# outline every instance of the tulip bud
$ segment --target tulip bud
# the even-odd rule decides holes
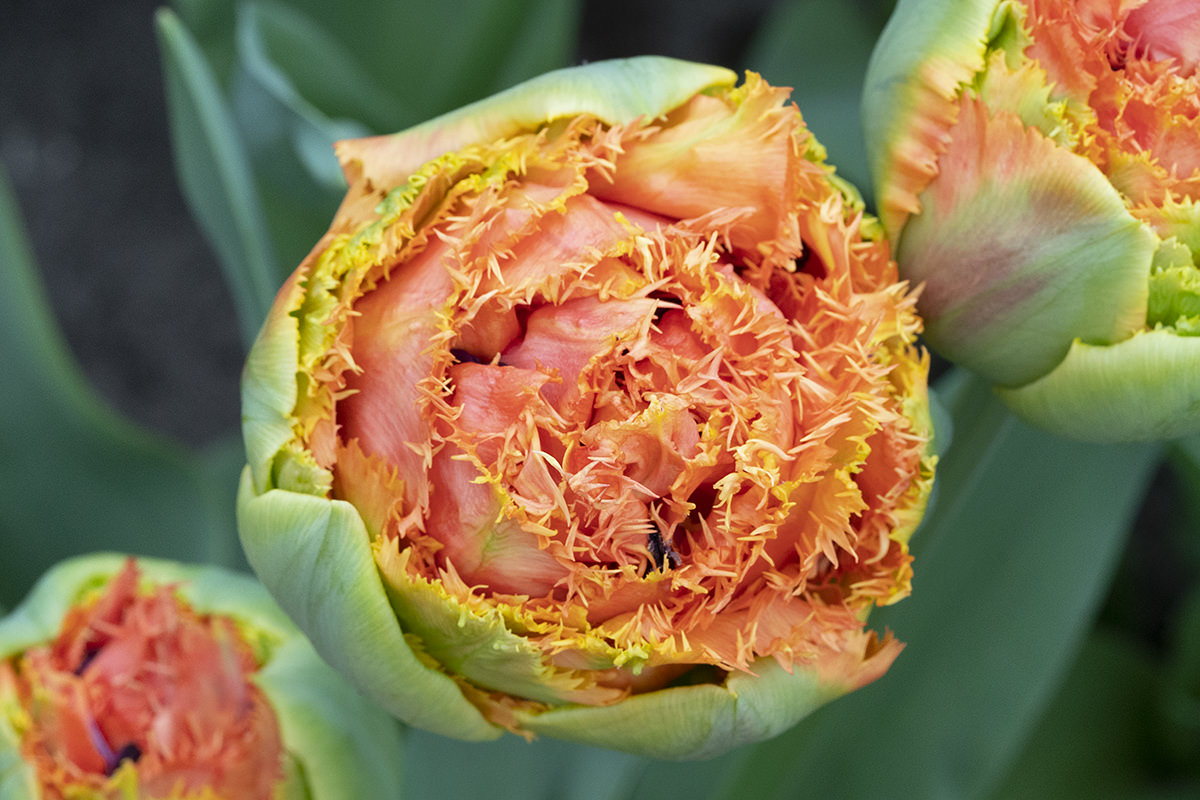
[[[322,662],[256,581],[213,567],[189,567],[165,562],[99,554],[63,562],[45,575],[22,605],[0,623],[0,798],[35,800],[146,798],[227,798],[272,800],[398,796],[400,778],[396,768],[372,763],[378,747],[398,750],[400,743],[394,721],[369,706]]]
[[[750,73],[741,87],[727,69],[644,57],[557,71],[398,135],[343,142],[337,147],[351,188],[329,231],[284,286],[248,359],[242,386],[248,464],[239,493],[239,527],[250,564],[328,660],[402,720],[463,739],[543,734],[665,758],[703,757],[778,733],[821,703],[882,675],[900,649],[898,641],[863,628],[868,610],[907,595],[911,573],[906,541],[921,516],[932,475],[924,355],[914,347],[914,302],[856,194],[835,176],[786,93]]]
[[[881,219],[892,237],[903,277],[924,285],[919,305],[933,349],[994,382],[1013,411],[1050,430],[1085,440],[1134,440],[1172,437],[1200,430],[1200,275],[1196,268],[1200,215],[1195,204],[1200,178],[1196,63],[1200,8],[1196,3],[1136,0],[1117,3],[1049,2],[1045,0],[901,0],[871,60],[864,97],[864,115]]]

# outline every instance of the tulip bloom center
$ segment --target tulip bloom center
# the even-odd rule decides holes
[[[567,701],[599,705],[663,685],[695,667],[746,671],[761,657],[828,671],[830,679],[854,686],[881,674],[900,647],[863,631],[867,608],[905,596],[911,575],[906,540],[919,517],[932,472],[922,414],[926,362],[912,344],[919,324],[884,243],[863,236],[861,214],[848,204],[786,94],[753,76],[742,88],[697,97],[660,120],[611,126],[583,114],[492,145],[470,147],[429,162],[399,187],[377,186],[369,171],[355,184],[334,228],[298,275],[303,398],[294,425],[305,450],[330,477],[329,494],[356,506],[372,536],[378,565],[401,621],[437,662],[470,681],[469,696],[501,723],[505,704]],[[343,160],[371,159],[374,140],[343,145]]]
[[[1200,90],[1195,69],[1200,62],[1200,3],[1159,0],[1105,4],[1060,3],[1031,0],[1026,3],[1031,40],[1026,54],[1037,60],[1055,86],[1054,92],[1091,108],[1095,118],[1078,140],[1077,151],[1093,160],[1148,222],[1160,216],[1153,211],[1171,200],[1194,199],[1200,194]]]
[[[49,800],[80,796],[188,798],[192,797],[269,798],[282,777],[282,744],[274,715],[250,677],[257,667],[253,656],[230,619],[197,615],[165,586],[147,594],[137,591],[137,569],[132,560],[97,599],[71,609],[56,640],[0,665],[0,681],[11,683],[27,715],[21,748],[24,756],[36,766],[43,797]]]

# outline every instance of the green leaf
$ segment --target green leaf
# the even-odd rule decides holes
[[[409,732],[406,743],[407,768],[404,800],[442,800],[446,798],[486,798],[490,800],[618,800],[625,797],[649,762],[631,755],[548,739],[527,742],[511,734],[493,742],[467,744],[414,729]]]
[[[368,135],[373,127],[397,111],[402,103],[378,87],[349,51],[309,18],[281,3],[254,3],[239,7],[235,32],[238,59],[231,85],[232,112],[253,167],[271,240],[286,270],[299,263],[326,229],[347,188],[333,148],[334,141]]]
[[[872,623],[890,628],[907,646],[887,676],[825,707],[777,739],[701,766],[716,789],[709,797],[791,798],[817,792],[848,798],[891,797],[901,786],[907,797],[968,799],[983,794],[1015,757],[1074,656],[1105,587],[1131,519],[1159,457],[1152,445],[1105,447],[1075,443],[1038,433],[1009,415],[987,388],[974,379],[942,392],[954,420],[954,439],[939,468],[940,500],[913,539],[915,577],[912,597],[874,614]],[[673,797],[669,784],[680,777],[678,770],[650,770],[635,797]]]
[[[290,4],[343,44],[370,73],[378,86],[400,100],[381,133],[399,130],[552,69],[563,66],[569,61],[578,24],[580,3],[575,0],[461,0],[451,8],[439,0],[409,0],[401,4],[388,0],[364,0],[351,4],[335,4],[322,0],[293,0]]]
[[[217,447],[210,456],[197,457],[174,444],[133,425],[114,413],[93,391],[75,364],[44,296],[7,180],[0,174],[0,370],[0,401],[7,423],[0,427],[0,538],[5,545],[0,564],[0,605],[11,606],[53,562],[87,550],[117,550],[184,560],[233,564],[239,561],[232,510],[236,474],[230,446]]]
[[[1040,724],[992,800],[1033,800],[1050,797],[1060,800],[1123,800],[1137,798],[1196,798],[1200,783],[1166,778],[1153,757],[1154,701],[1161,679],[1152,657],[1115,633],[1100,630],[1089,637],[1062,688],[1047,709]]]
[[[247,157],[212,70],[194,39],[173,12],[161,8],[155,17],[164,66],[169,116],[179,182],[193,213],[218,256],[234,297],[245,341],[249,344],[266,314],[283,275],[273,255],[269,235]]]

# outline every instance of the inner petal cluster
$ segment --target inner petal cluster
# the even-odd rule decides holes
[[[327,244],[308,278],[310,304],[323,307],[324,350],[313,352],[309,398],[297,421],[310,452],[333,475],[331,492],[360,509],[398,613],[443,664],[456,664],[477,686],[519,694],[524,677],[480,666],[480,654],[438,642],[438,630],[470,618],[502,621],[514,648],[541,665],[550,698],[599,703],[664,683],[695,664],[747,671],[758,657],[773,656],[786,666],[811,664],[862,640],[865,608],[906,595],[911,574],[906,544],[932,478],[923,410],[926,363],[912,344],[919,322],[884,244],[861,234],[862,218],[841,194],[787,95],[752,76],[746,87],[722,96],[701,95],[656,123],[610,126],[583,115],[513,140],[445,156],[389,194],[355,229]],[[326,281],[339,287],[322,298],[316,291]]]

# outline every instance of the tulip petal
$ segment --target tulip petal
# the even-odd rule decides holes
[[[621,698],[623,691],[594,686],[594,679],[576,671],[556,669],[544,662],[541,651],[526,638],[509,630],[501,610],[492,604],[476,604],[472,607],[453,596],[445,587],[446,579],[436,582],[409,575],[406,565],[409,550],[398,554],[394,543],[380,547],[379,564],[389,592],[396,597],[395,610],[409,631],[419,637],[425,650],[448,669],[482,687],[547,703],[576,702],[589,704],[613,702]]]
[[[1145,325],[1149,269],[1157,241],[1153,233],[1129,214],[1119,194],[1088,160],[1066,151],[1007,111],[990,117],[981,102],[964,98],[947,150],[940,159],[940,174],[921,195],[924,212],[908,221],[896,253],[908,279],[926,285],[918,305],[927,320],[926,337],[938,352],[1004,386],[1019,386],[1048,373],[1064,356],[1075,338],[1098,344],[1120,341]]]
[[[866,141],[872,177],[880,195],[877,199],[881,221],[890,234],[899,231],[907,216],[921,211],[917,196],[938,171],[937,158],[946,147],[948,129],[958,115],[953,103],[960,90],[984,65],[986,44],[995,8],[996,0],[900,0],[872,55],[862,99]]]
[[[752,674],[733,674],[723,686],[708,684],[674,687],[630,697],[616,705],[600,707],[566,707],[538,713],[516,712],[521,726],[536,733],[597,746],[614,748],[658,759],[685,760],[710,758],[744,743],[760,741],[788,729],[817,708],[872,679],[865,672],[882,673],[900,651],[894,639],[872,651],[869,636],[864,636],[858,675],[842,681],[812,667],[795,667],[790,674],[771,658],[755,662]]]
[[[432,731],[469,740],[495,739],[502,732],[485,720],[449,677],[421,662],[408,645],[378,577],[365,525],[351,504],[278,490],[255,496],[247,471],[239,488],[238,513],[242,543],[251,566],[284,609],[308,636],[324,659],[393,714]],[[285,537],[289,545],[284,549],[277,545]]]
[[[397,134],[346,141],[336,145],[350,184],[363,177],[376,185],[393,186],[401,183],[420,166],[435,157],[474,144],[498,141],[564,117],[589,114],[611,124],[628,123],[640,117],[651,119],[685,102],[688,98],[711,87],[734,85],[737,73],[721,67],[685,62],[661,56],[605,61],[551,72]]]
[[[290,423],[298,398],[296,366],[299,361],[299,324],[291,312],[301,296],[298,272],[284,284],[250,353],[243,371],[242,392],[242,428],[249,464],[256,489],[261,492],[271,486],[271,470],[275,455],[295,436]]]
[[[1195,431],[1200,425],[1200,338],[1179,336],[1165,328],[1139,333],[1125,342],[1103,347],[1074,342],[1067,356],[1055,370],[1038,381],[1013,390],[1000,389],[1000,395],[1014,412],[1035,424],[1084,441],[1134,441],[1172,438]]]

